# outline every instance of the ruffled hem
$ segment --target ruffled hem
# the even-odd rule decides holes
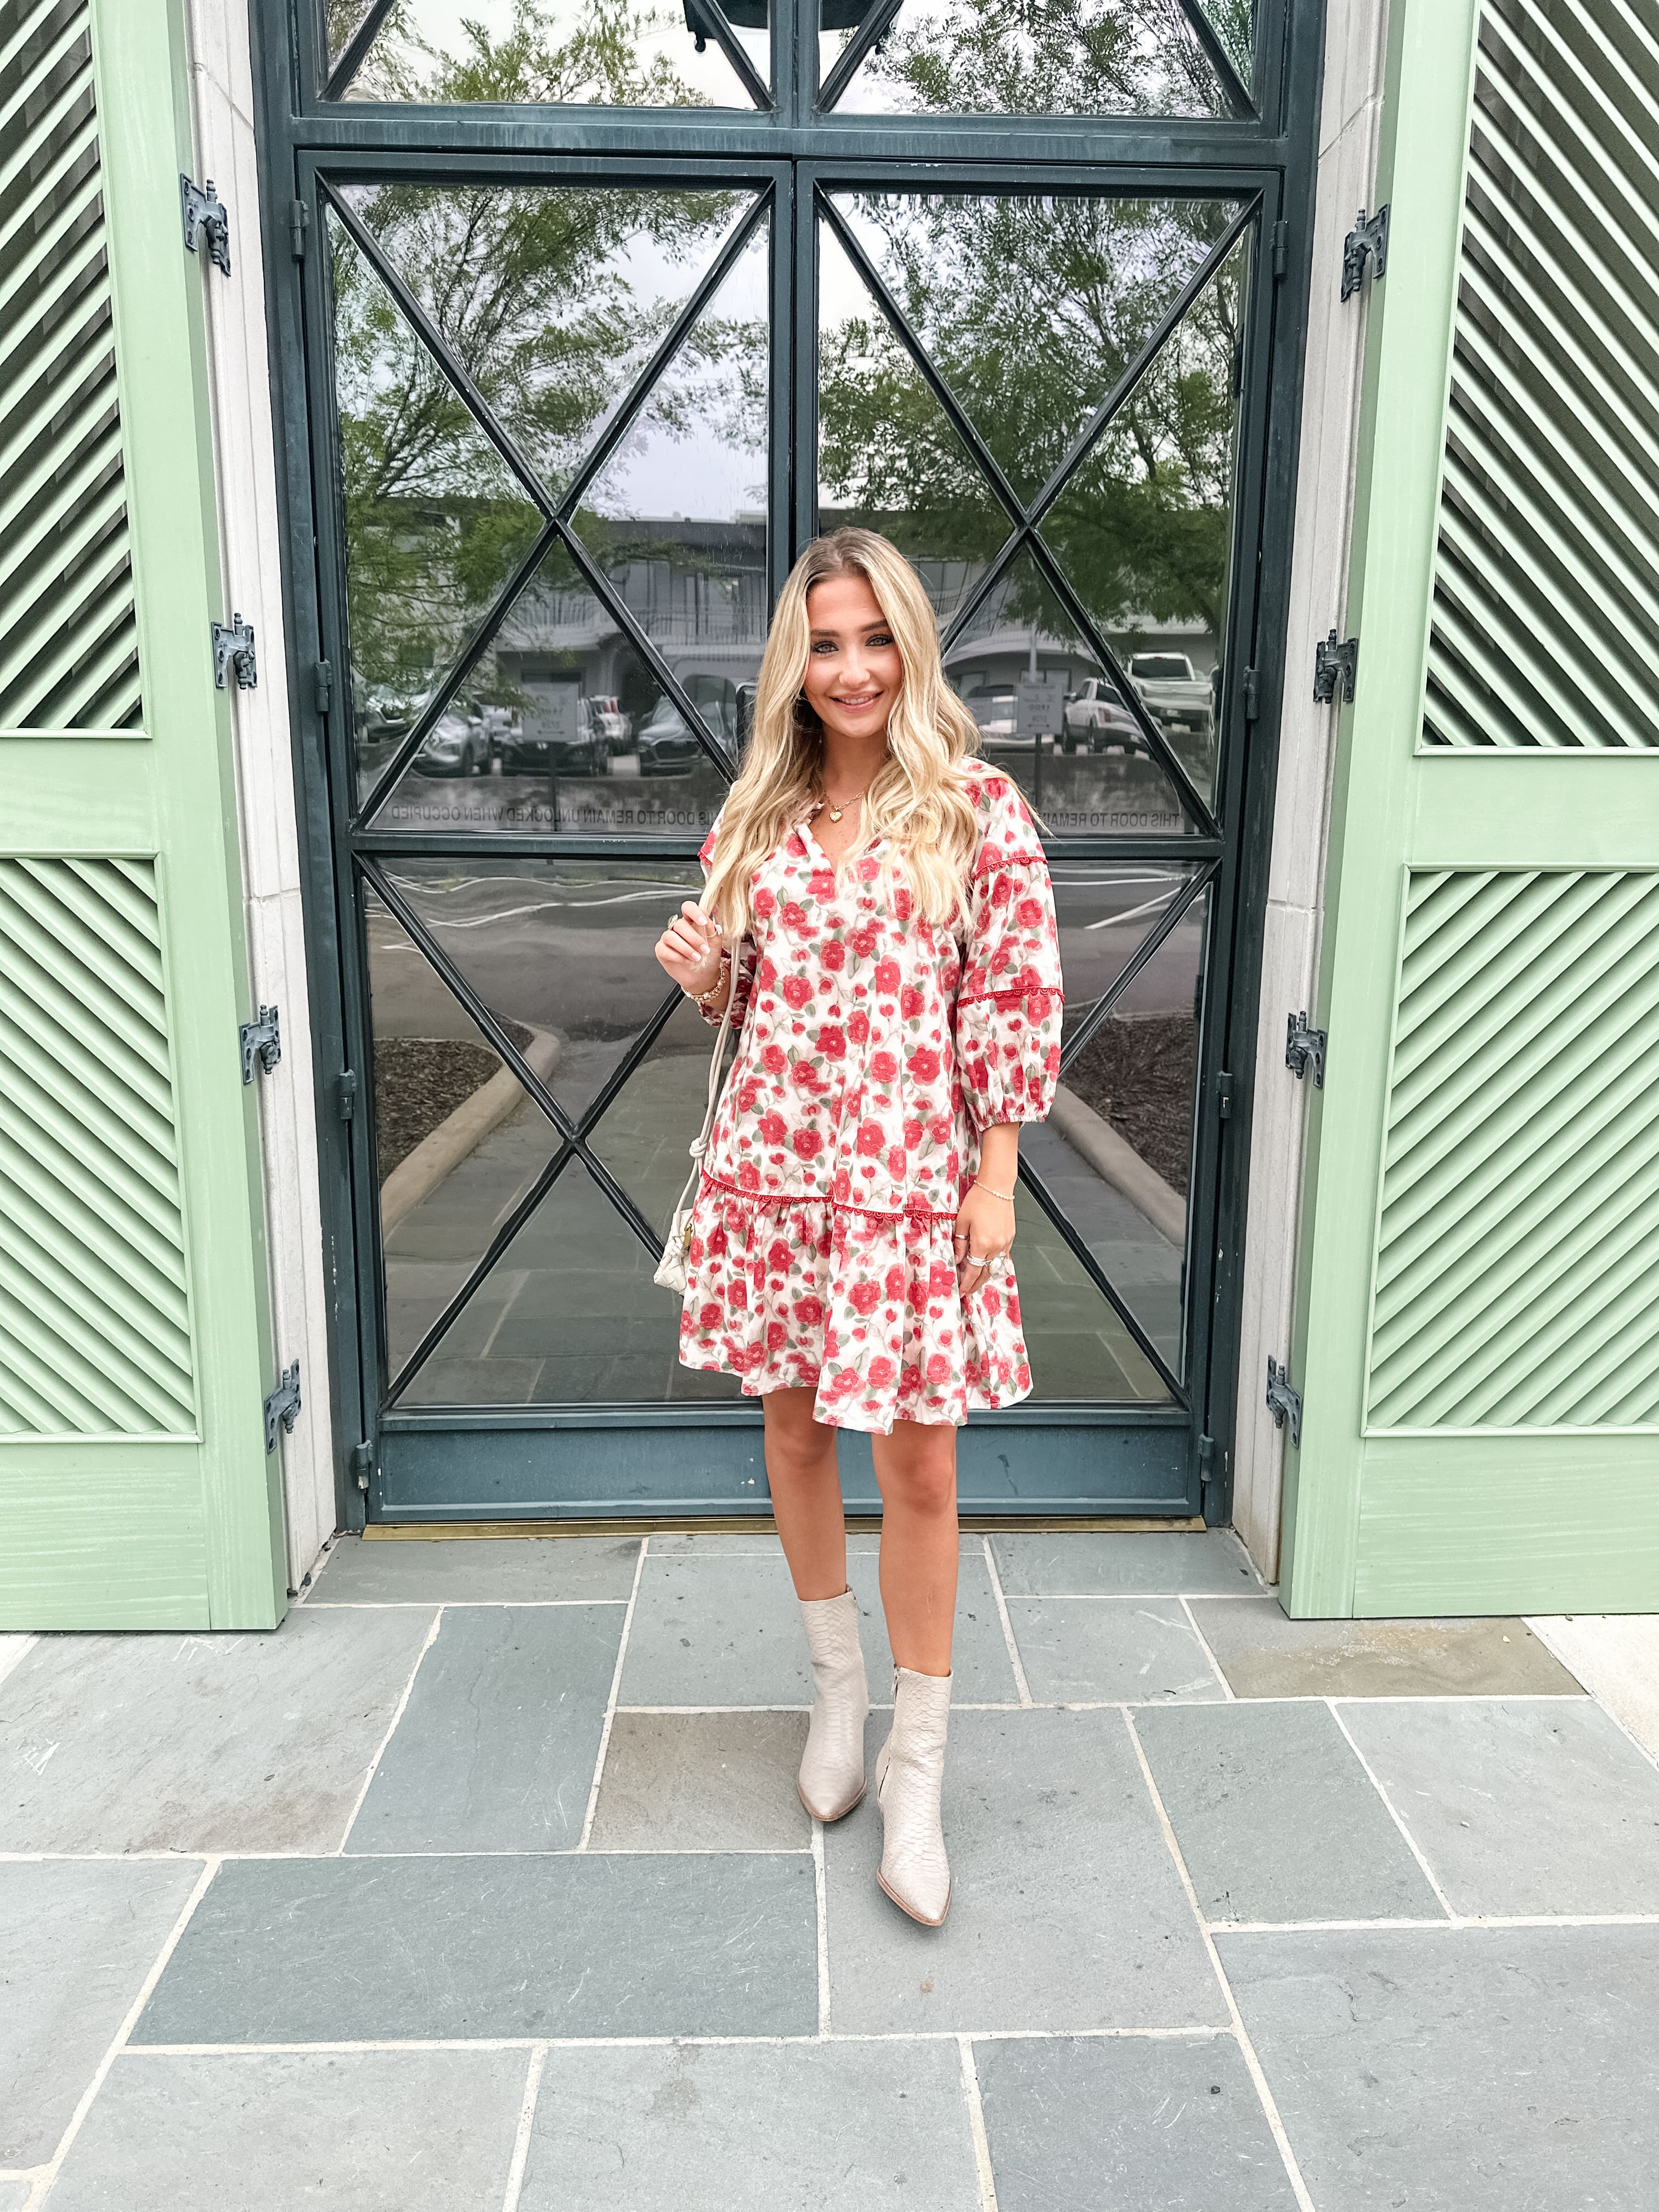
[[[691,1369],[733,1374],[748,1396],[786,1388],[812,1388],[815,1418],[825,1425],[885,1435],[896,1419],[959,1426],[973,1411],[1011,1405],[1030,1395],[1031,1381],[1012,1268],[964,1303],[957,1290],[951,1217],[868,1214],[825,1200],[763,1199],[738,1194],[705,1177],[694,1206],[680,1335],[680,1364]]]

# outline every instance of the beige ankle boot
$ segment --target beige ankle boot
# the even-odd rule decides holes
[[[876,1760],[878,1800],[884,1824],[884,1850],[877,1880],[883,1891],[912,1918],[928,1927],[943,1923],[951,1901],[951,1879],[942,1833],[940,1798],[952,1676],[933,1676],[896,1667],[894,1727]]]
[[[824,1822],[838,1821],[860,1802],[866,1790],[863,1734],[870,1706],[860,1643],[857,1601],[850,1590],[824,1601],[800,1601],[811,1659],[815,1695],[797,1786],[802,1802],[812,1817]]]

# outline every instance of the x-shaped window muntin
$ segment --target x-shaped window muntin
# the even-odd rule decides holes
[[[963,601],[941,637],[942,651],[955,642],[1024,550],[1136,720],[1145,745],[1178,791],[1195,832],[1193,875],[1066,1042],[1061,1073],[1094,1039],[1129,986],[1220,872],[1212,848],[1222,834],[1212,811],[1126,677],[1118,659],[1039,532],[1043,519],[1149,374],[1167,343],[1259,212],[1256,196],[1247,195],[1040,490],[1023,502],[873,264],[824,183],[811,196],[817,217],[829,227],[1012,522],[1010,534]],[[772,209],[775,187],[757,189],[625,397],[617,406],[562,493],[556,498],[355,210],[325,178],[319,178],[319,194],[543,518],[542,527],[356,811],[354,828],[366,829],[499,632],[514,602],[558,547],[669,697],[715,768],[729,782],[737,767],[574,527],[574,516],[718,289]],[[486,1249],[388,1385],[388,1400],[400,1398],[569,1162],[578,1158],[654,1261],[661,1243],[627,1192],[592,1150],[588,1137],[649,1051],[680,1000],[668,992],[584,1113],[574,1119],[528,1065],[502,1024],[435,943],[371,853],[359,851],[358,866],[366,879],[549,1120],[560,1140],[549,1161],[497,1228]],[[1188,1391],[1027,1158],[1019,1176],[1081,1268],[1106,1298],[1176,1405],[1188,1407]],[[998,190],[925,179],[930,197]],[[381,851],[413,843],[394,833],[381,833]],[[537,846],[550,856],[568,848],[563,838]],[[874,192],[883,188],[849,180],[843,191]],[[891,189],[913,197],[924,179]]]

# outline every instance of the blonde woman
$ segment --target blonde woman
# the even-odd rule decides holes
[[[740,1045],[712,1132],[690,1226],[680,1358],[689,1367],[732,1373],[764,1401],[766,1467],[776,1522],[805,1620],[816,1690],[799,1792],[814,1818],[838,1820],[865,1795],[864,1729],[869,1707],[856,1602],[848,1589],[836,1431],[869,1431],[884,1507],[879,1583],[895,1667],[894,1723],[875,1767],[884,1842],[878,1881],[892,1900],[923,1925],[944,1922],[951,1889],[939,1815],[957,1586],[956,1431],[971,1408],[1010,1405],[1031,1389],[1011,1253],[1020,1124],[1048,1112],[1057,1073],[1062,991],[1052,894],[1036,830],[1012,782],[974,758],[977,726],[945,681],[932,606],[915,571],[886,539],[846,528],[809,545],[781,591],[759,675],[753,732],[741,774],[703,850],[705,897],[684,904],[654,948],[663,969],[714,1023],[736,992]]]

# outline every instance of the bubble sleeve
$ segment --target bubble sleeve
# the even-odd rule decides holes
[[[1012,788],[1005,783],[993,809],[969,880],[969,926],[957,1006],[957,1051],[966,1107],[976,1135],[993,1126],[1042,1120],[1051,1107],[1058,1079],[1063,993],[1056,915],[1049,874],[1031,818]]]
[[[758,957],[757,944],[752,937],[746,935],[733,951],[732,967],[733,1002],[731,1023],[734,1030],[741,1026],[750,997]],[[708,834],[699,854],[706,884],[711,873],[720,825],[718,818]],[[713,1028],[720,1026],[725,1016],[725,1007],[712,1012],[699,1006],[698,1010],[705,1024]]]

